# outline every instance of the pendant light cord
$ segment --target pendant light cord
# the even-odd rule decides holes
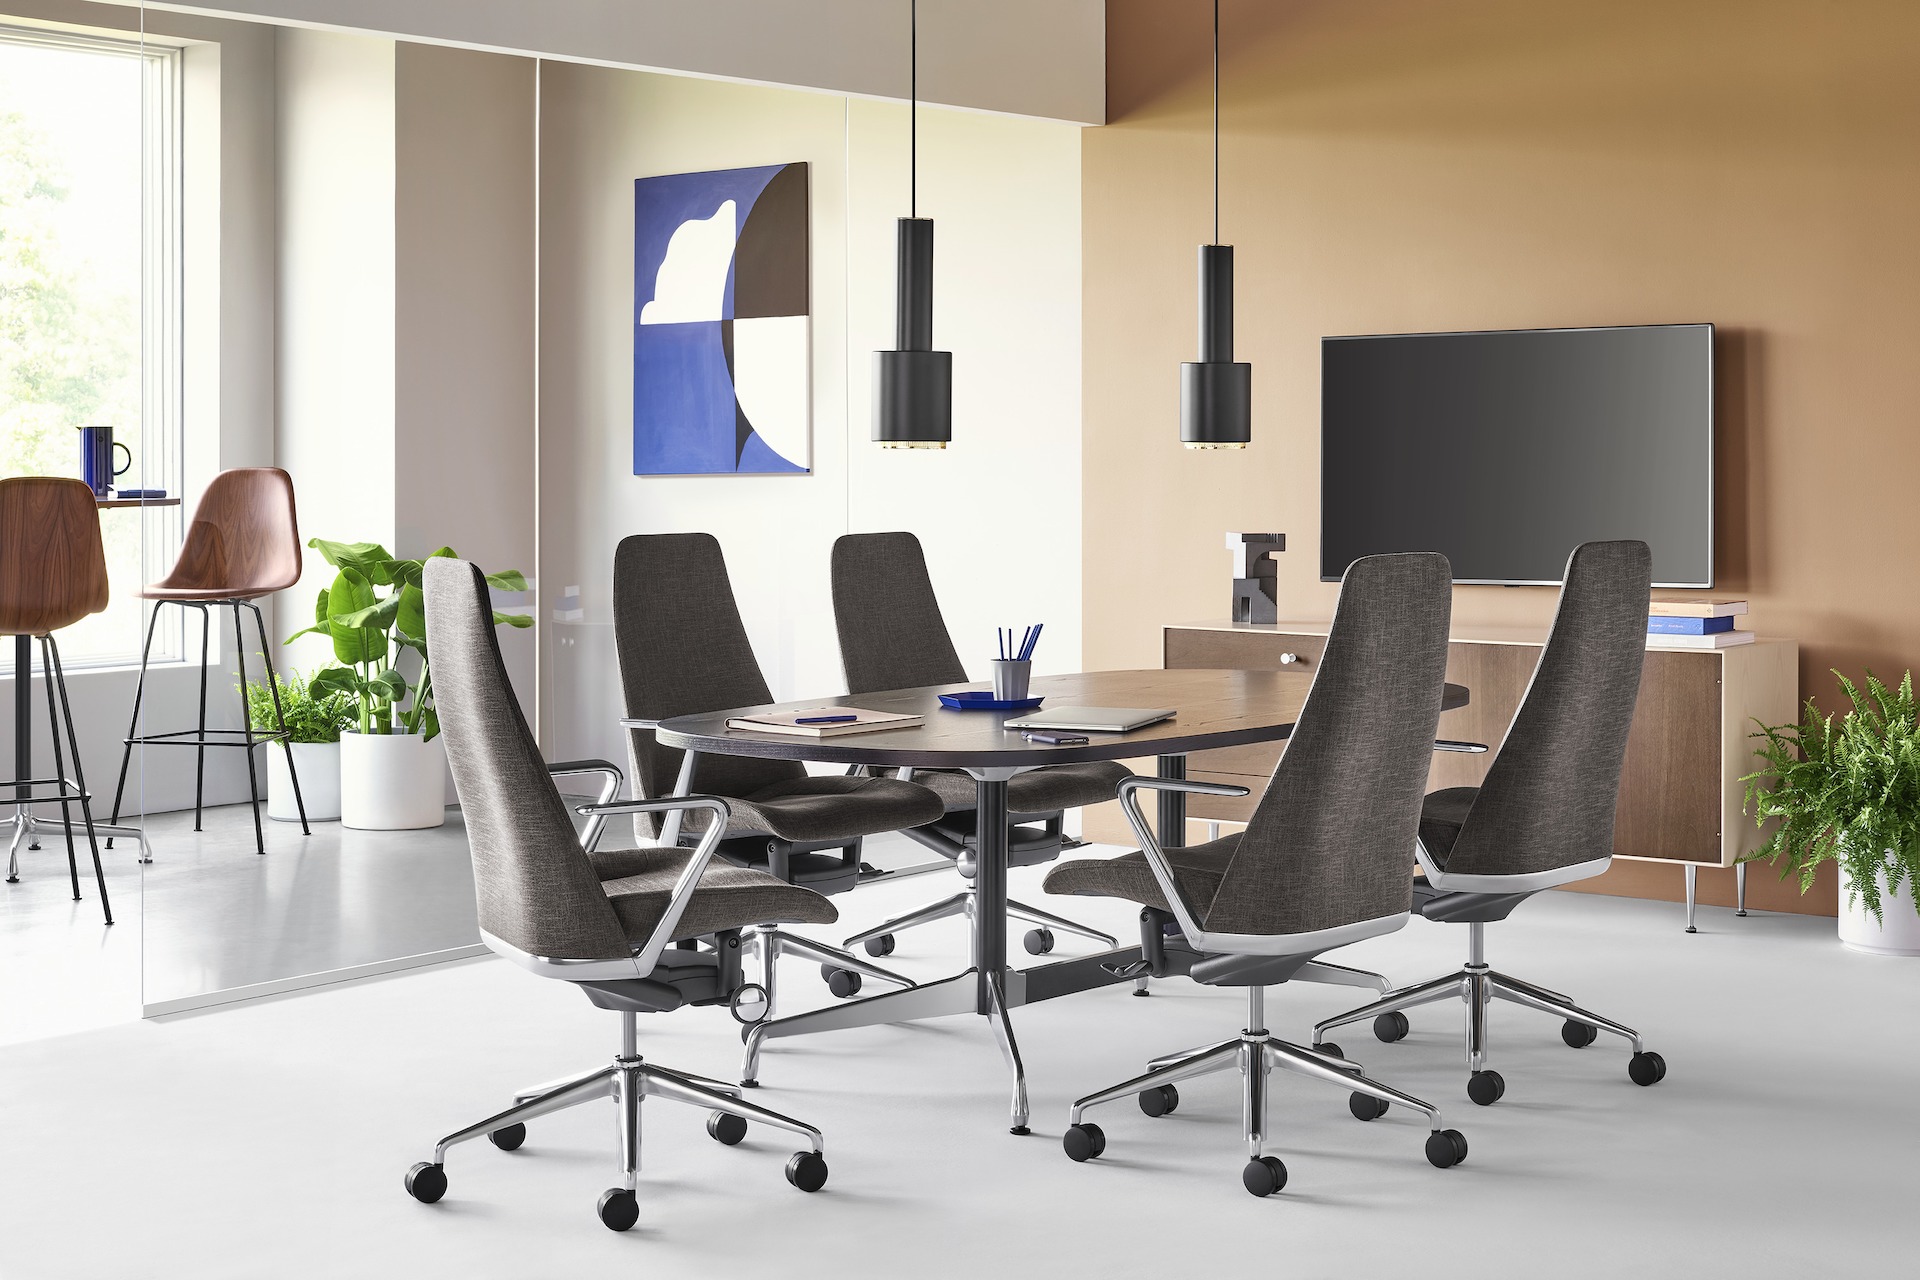
[[[917,0],[910,0],[910,217],[917,217]]]
[[[1220,241],[1219,226],[1220,219],[1219,104],[1219,0],[1214,0],[1213,11],[1212,82],[1213,178],[1213,243],[1217,245]]]

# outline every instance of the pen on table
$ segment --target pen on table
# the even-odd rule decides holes
[[[1035,624],[1029,631],[1029,635],[1024,643],[1020,656],[1023,661],[1030,660],[1045,624]]]
[[[797,717],[794,723],[798,725],[807,725],[856,722],[859,717],[854,714],[832,714],[809,717]]]

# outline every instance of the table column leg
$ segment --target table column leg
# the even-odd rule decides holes
[[[1160,791],[1157,796],[1158,812],[1158,839],[1163,848],[1181,847],[1188,843],[1185,830],[1187,793],[1176,791]],[[1185,755],[1164,755],[1157,758],[1157,777],[1164,779],[1184,780],[1187,776],[1187,759]]]
[[[1005,973],[1008,857],[1007,828],[1007,779],[976,778],[976,835],[972,959],[977,978],[976,1012],[982,1015],[992,1014],[996,997],[990,986]]]

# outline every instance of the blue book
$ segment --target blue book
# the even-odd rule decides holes
[[[1648,622],[1648,635],[1709,635],[1733,631],[1735,618],[1731,617],[1716,617],[1710,618],[1667,616],[1650,616]]]

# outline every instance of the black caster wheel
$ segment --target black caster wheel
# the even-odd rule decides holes
[[[1588,1047],[1597,1040],[1598,1030],[1592,1026],[1571,1020],[1566,1020],[1562,1025],[1561,1036],[1564,1043],[1569,1047],[1578,1049]]]
[[[1350,1094],[1349,1108],[1352,1115],[1362,1121],[1371,1121],[1386,1115],[1390,1104],[1383,1100],[1358,1092]]]
[[[709,1116],[706,1127],[709,1136],[723,1145],[732,1146],[739,1144],[746,1136],[748,1125],[744,1118],[721,1111],[714,1111]]]
[[[1097,1124],[1085,1123],[1070,1126],[1064,1133],[1062,1144],[1066,1155],[1075,1162],[1083,1162],[1096,1158],[1103,1153],[1106,1145],[1104,1133]]]
[[[1143,1114],[1156,1118],[1173,1113],[1179,1105],[1179,1093],[1173,1085],[1165,1085],[1141,1091],[1137,1096],[1138,1105]]]
[[[1506,1086],[1503,1077],[1496,1071],[1487,1070],[1472,1073],[1467,1086],[1467,1094],[1473,1102],[1481,1106],[1491,1106],[1504,1096]]]
[[[516,1123],[490,1133],[488,1138],[497,1149],[510,1152],[519,1149],[525,1141],[527,1132],[526,1127],[523,1123]]]
[[[1425,1151],[1429,1162],[1436,1168],[1448,1168],[1463,1162],[1467,1155],[1468,1145],[1463,1135],[1457,1130],[1447,1129],[1432,1132],[1426,1142]]]
[[[637,1223],[639,1216],[636,1192],[629,1190],[616,1188],[605,1191],[598,1202],[597,1210],[599,1218],[608,1229],[618,1232],[628,1231]]]
[[[438,1202],[444,1195],[448,1186],[443,1166],[437,1163],[421,1162],[411,1167],[405,1178],[405,1187],[409,1194],[422,1203],[430,1204]]]
[[[872,957],[879,958],[893,954],[896,948],[896,939],[890,932],[867,940],[863,945],[866,952]]]
[[[1048,954],[1053,950],[1055,943],[1054,935],[1050,929],[1042,927],[1027,931],[1023,938],[1023,946],[1028,953],[1035,956]]]
[[[1394,1043],[1404,1039],[1410,1030],[1410,1022],[1404,1013],[1396,1011],[1378,1015],[1373,1022],[1373,1031],[1376,1039],[1383,1043]]]
[[[820,1153],[811,1151],[794,1153],[785,1167],[785,1175],[790,1184],[804,1192],[816,1192],[824,1186],[828,1177],[828,1164]]]
[[[1645,1051],[1634,1054],[1629,1063],[1629,1076],[1637,1085],[1650,1086],[1663,1080],[1668,1070],[1663,1056],[1656,1052]]]
[[[1336,1043],[1328,1041],[1311,1046],[1320,1053],[1344,1060],[1345,1056],[1342,1047]]]
[[[858,994],[862,986],[862,975],[853,971],[822,965],[823,973],[830,991],[834,996],[844,999]]]
[[[1243,1184],[1248,1192],[1257,1197],[1266,1197],[1282,1189],[1286,1184],[1288,1175],[1285,1165],[1279,1158],[1272,1156],[1263,1156],[1250,1161],[1243,1169]]]
[[[737,989],[729,999],[728,1008],[732,1017],[745,1028],[766,1019],[770,1015],[771,995],[763,985],[756,983],[746,983]]]

